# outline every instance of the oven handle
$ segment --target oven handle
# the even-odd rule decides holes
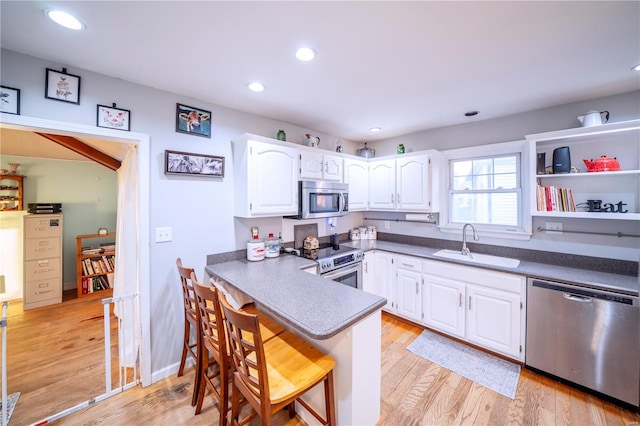
[[[358,272],[361,266],[361,262],[357,262],[357,263],[352,265],[327,272],[320,275],[321,277],[332,280],[333,279],[352,272]]]

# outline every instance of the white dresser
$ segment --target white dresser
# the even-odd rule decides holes
[[[63,223],[61,214],[33,214],[24,216],[24,280],[23,309],[25,310],[62,302],[62,253]]]

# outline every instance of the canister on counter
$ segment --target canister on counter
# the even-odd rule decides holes
[[[360,240],[360,233],[359,229],[355,228],[355,229],[350,230],[350,238],[353,242],[354,241]]]
[[[361,227],[359,228],[360,234],[360,238],[361,240],[365,240],[369,239],[369,235],[368,230],[366,227]]]
[[[252,261],[259,261],[265,259],[265,245],[264,241],[260,240],[256,234],[253,239],[247,242],[247,260]]]
[[[265,257],[270,258],[278,257],[280,254],[280,241],[278,238],[274,237],[273,233],[269,233],[268,239],[265,239]]]
[[[368,226],[368,236],[370,240],[376,240],[377,238],[377,230],[375,226]]]

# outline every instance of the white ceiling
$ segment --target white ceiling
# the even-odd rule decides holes
[[[491,118],[581,100],[640,89],[640,73],[629,70],[640,61],[640,2],[539,2],[535,1],[495,2],[270,2],[66,1],[0,1],[1,47],[58,62],[74,73],[74,68],[81,68],[282,121],[356,141],[381,139],[438,127]],[[44,17],[43,9],[56,6],[75,15],[87,26],[85,30],[77,32],[61,28]],[[295,48],[308,45],[318,52],[317,60],[304,64],[293,58]],[[268,87],[262,94],[248,91],[244,84],[258,79]],[[478,109],[481,113],[473,118],[464,117],[465,112]],[[374,135],[368,129],[376,125],[383,131]]]

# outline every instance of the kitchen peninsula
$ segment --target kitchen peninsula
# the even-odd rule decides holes
[[[317,264],[304,258],[289,256],[281,256],[258,262],[238,260],[207,265],[205,279],[211,279],[241,304],[252,300],[258,309],[264,312],[313,345],[331,355],[335,360],[335,390],[338,425],[375,424],[380,416],[381,358],[381,309],[386,303],[385,299],[302,271]],[[314,388],[305,395],[305,400],[321,412],[324,405],[322,389]],[[303,409],[300,414],[307,423],[315,425],[315,419],[306,417]]]

